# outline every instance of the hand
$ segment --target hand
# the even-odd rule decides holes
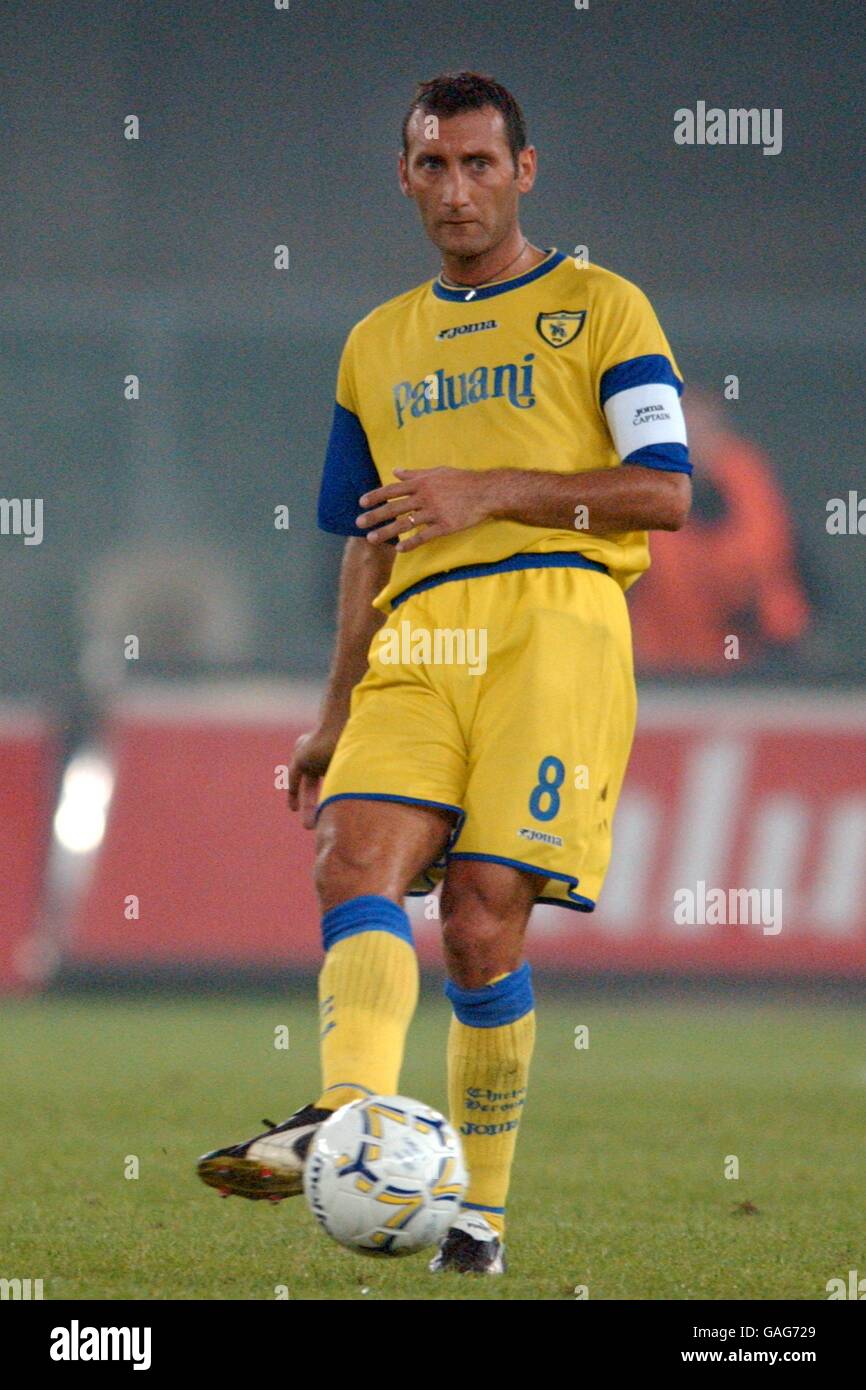
[[[366,493],[359,499],[360,505],[368,509],[356,519],[360,529],[374,528],[366,538],[373,544],[381,544],[418,528],[410,539],[400,541],[396,548],[400,552],[411,551],[430,539],[458,532],[486,520],[492,513],[493,472],[489,471],[476,472],[452,467],[438,467],[429,469],[395,469],[395,477],[401,480]]]
[[[288,800],[290,809],[294,812],[300,811],[303,826],[307,829],[314,829],[316,821],[316,808],[318,803],[321,780],[327,770],[337,744],[341,731],[322,726],[311,732],[300,736],[296,742],[289,770]]]

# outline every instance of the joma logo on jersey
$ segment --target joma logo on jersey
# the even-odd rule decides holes
[[[488,400],[502,398],[516,409],[527,409],[535,406],[536,398],[532,391],[534,353],[526,353],[521,364],[507,363],[493,367],[479,366],[468,372],[448,374],[441,368],[429,374],[416,384],[406,381],[396,383],[392,389],[398,428],[404,427],[406,411],[416,419],[439,412],[458,409]]]
[[[494,320],[487,320],[470,323],[447,328],[436,334],[436,340],[449,340],[470,333],[492,330],[498,327],[498,322]]]

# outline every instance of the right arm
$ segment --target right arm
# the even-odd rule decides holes
[[[305,828],[313,829],[320,781],[326,771],[348,716],[352,691],[367,670],[370,643],[386,616],[372,606],[372,600],[388,581],[395,557],[394,546],[371,546],[365,537],[349,537],[344,550],[339,586],[337,632],[330,671],[316,729],[298,738],[289,773],[289,806],[294,811],[300,811]]]
[[[326,772],[348,716],[352,691],[366,672],[369,646],[386,617],[372,606],[372,601],[389,579],[395,556],[395,546],[371,546],[365,533],[356,526],[360,496],[381,483],[361,418],[355,371],[357,325],[349,335],[341,355],[333,415],[316,512],[321,530],[346,537],[339,587],[336,642],[317,727],[297,740],[289,772],[289,806],[300,813],[304,828],[313,829],[321,779]]]

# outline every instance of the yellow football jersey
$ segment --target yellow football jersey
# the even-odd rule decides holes
[[[365,535],[356,526],[362,493],[395,480],[394,470],[445,466],[475,469],[508,468],[570,473],[616,467],[622,462],[690,473],[681,400],[683,385],[679,368],[647,297],[633,283],[597,265],[580,263],[552,248],[541,263],[523,275],[471,290],[432,280],[379,306],[351,329],[340,360],[334,415],[319,499],[319,525],[342,535]],[[387,612],[393,599],[445,572],[494,564],[514,555],[575,551],[608,571],[624,590],[650,565],[647,532],[591,534],[577,511],[574,529],[543,528],[494,519],[396,555],[390,581],[375,604]]]

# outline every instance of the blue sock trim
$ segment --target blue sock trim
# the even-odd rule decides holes
[[[461,1210],[468,1209],[482,1211],[486,1211],[497,1214],[505,1214],[505,1207],[486,1206],[481,1204],[464,1201],[461,1204]]]
[[[448,979],[445,984],[445,993],[452,1003],[457,1019],[466,1026],[485,1028],[502,1026],[516,1021],[533,1009],[534,1001],[529,963],[525,962],[522,966],[494,984],[475,989],[463,989]]]
[[[356,897],[331,909],[322,916],[322,935],[324,948],[326,952],[338,941],[358,933],[377,930],[391,933],[406,941],[410,946],[414,945],[410,921],[404,909],[384,896],[369,894]]]

